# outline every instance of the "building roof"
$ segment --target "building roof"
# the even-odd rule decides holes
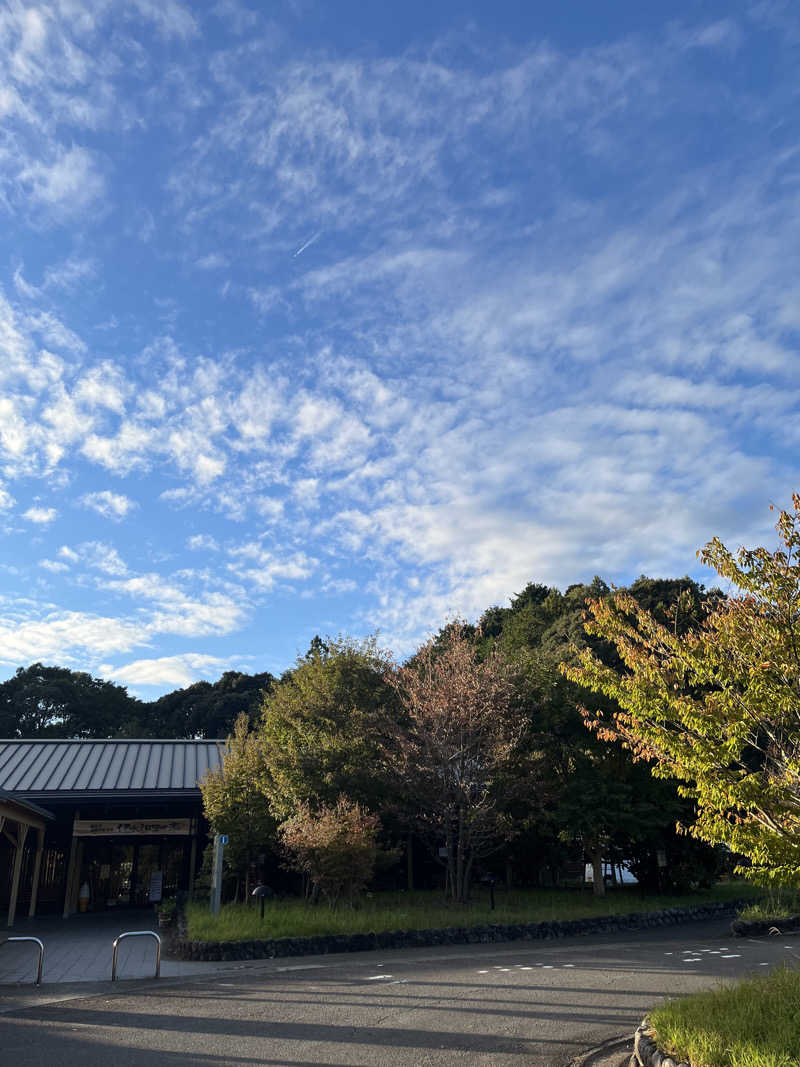
[[[46,819],[53,819],[54,817],[52,813],[27,800],[25,800],[3,789],[0,789],[0,803],[4,802],[9,805],[17,807],[30,814]]]
[[[21,797],[51,800],[84,797],[161,796],[198,795],[198,784],[208,772],[220,766],[225,742],[215,740],[114,740],[0,740],[0,788]]]

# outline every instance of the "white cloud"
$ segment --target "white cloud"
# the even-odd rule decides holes
[[[139,624],[110,616],[72,611],[52,611],[32,617],[20,617],[19,612],[15,615],[0,615],[0,662],[13,666],[34,662],[38,660],[56,662],[78,655],[85,657],[124,652],[146,642],[147,634]]]
[[[54,521],[58,514],[57,509],[50,507],[51,508],[34,506],[23,512],[23,517],[34,524],[43,525],[47,525]]]
[[[138,659],[118,667],[105,664],[98,668],[103,677],[112,678],[119,683],[129,686],[153,686],[175,688],[184,688],[199,680],[214,680],[233,666],[230,661],[216,656],[197,653],[184,653],[176,655],[145,659]]]
[[[95,511],[104,517],[118,521],[126,517],[129,512],[137,506],[135,502],[123,494],[118,494],[108,490],[85,494],[80,498],[80,502],[86,507]]]
[[[188,538],[186,543],[188,548],[192,550],[219,551],[219,546],[215,538],[210,535],[198,534]]]
[[[85,148],[73,145],[68,149],[62,149],[50,163],[31,162],[20,172],[19,179],[22,184],[29,187],[29,195],[32,201],[56,212],[59,216],[66,217],[79,214],[104,195],[105,181],[96,156]]]
[[[59,561],[48,559],[43,559],[38,562],[40,567],[53,573],[62,573],[69,570],[68,564]]]

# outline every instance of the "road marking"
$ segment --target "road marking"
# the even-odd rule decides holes
[[[478,970],[477,974],[478,973],[481,974],[485,974],[489,973],[488,970]]]
[[[725,959],[734,958],[740,958],[742,954],[733,953],[731,954],[724,954],[720,957]]]
[[[370,981],[384,979],[389,979],[393,977],[391,974],[377,974],[379,975],[367,976],[365,980]]]
[[[569,968],[573,968],[576,966],[572,964],[565,964],[563,965],[565,969]]]

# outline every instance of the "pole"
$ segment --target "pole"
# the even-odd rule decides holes
[[[214,839],[210,907],[211,913],[216,915],[220,913],[223,867],[223,856],[224,846],[227,842],[227,836],[217,834]]]

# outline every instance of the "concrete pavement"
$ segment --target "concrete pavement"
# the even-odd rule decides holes
[[[625,936],[316,957],[295,961],[252,961],[211,977],[99,987],[77,999],[41,1002],[54,991],[29,991],[0,1017],[0,1047],[13,1067],[52,1067],[53,1063],[98,1067],[141,1067],[154,1063],[221,1067],[262,1064],[289,1067],[366,1067],[370,1065],[467,1065],[471,1067],[562,1067],[585,1050],[616,1037],[629,1036],[648,1009],[664,997],[689,992],[788,960],[797,963],[798,945],[787,940],[733,941],[725,923],[693,924]]]
[[[76,915],[66,920],[53,916],[20,921],[11,929],[0,930],[0,942],[7,937],[36,936],[45,944],[44,983],[96,982],[111,979],[112,941],[123,931],[159,931],[152,910]],[[38,948],[30,943],[0,944],[0,985],[32,982],[36,969]],[[155,943],[152,938],[138,937],[120,941],[118,960],[119,976],[142,978],[154,975]],[[165,977],[185,977],[193,974],[212,973],[218,968],[207,964],[163,959],[161,971]]]

